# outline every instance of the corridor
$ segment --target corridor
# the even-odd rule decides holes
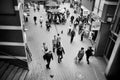
[[[88,47],[88,46],[92,46],[89,40],[88,39],[84,39],[81,43],[80,38],[80,34],[79,36],[77,32],[78,28],[76,31],[76,34],[72,44],[70,44],[70,36],[67,35],[68,28],[70,25],[70,17],[67,20],[66,24],[65,25],[59,24],[61,25],[50,25],[52,26],[50,30],[50,32],[46,31],[45,20],[46,22],[47,16],[47,15],[43,6],[41,4],[39,13],[38,11],[34,12],[33,9],[33,7],[30,8],[30,15],[28,21],[25,25],[25,26],[28,30],[26,31],[27,37],[28,45],[32,54],[32,61],[29,65],[29,72],[25,80],[106,80],[104,74],[105,67],[106,65],[102,59],[101,58],[91,57],[90,60],[90,64],[88,65],[86,61],[86,55],[84,56],[82,61],[81,62],[81,63],[76,64],[74,59],[76,56],[81,47],[85,47],[85,51]],[[58,33],[60,34],[62,46],[63,46],[65,51],[65,55],[63,55],[63,59],[61,63],[60,64],[57,62],[57,58],[56,54],[53,53],[54,59],[52,60],[50,65],[51,69],[49,70],[46,69],[46,63],[43,59],[42,45],[42,44],[44,41],[47,45],[49,50],[52,50],[52,42],[53,36],[57,34]],[[71,15],[69,16],[73,15],[76,17],[78,16],[72,12],[74,10],[69,7],[70,5],[69,3],[65,3],[64,6],[62,3],[62,7],[65,7],[70,10]],[[43,26],[41,29],[39,21],[40,16],[44,17],[43,18]],[[36,15],[38,20],[37,21],[37,25],[34,24],[33,17],[35,15]],[[63,29],[63,34],[61,34],[61,32]]]

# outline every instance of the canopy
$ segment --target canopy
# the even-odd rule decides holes
[[[59,12],[59,9],[50,9],[46,11],[50,12],[57,13]]]
[[[48,2],[47,2],[46,6],[59,6],[56,2],[50,1]]]
[[[58,8],[59,10],[59,12],[64,13],[65,11],[65,9],[63,8]]]

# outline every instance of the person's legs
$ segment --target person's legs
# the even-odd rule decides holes
[[[81,41],[83,41],[83,37],[81,35]]]
[[[58,55],[58,63],[60,63],[60,55]]]
[[[87,63],[88,65],[89,63],[89,56],[86,57]]]
[[[62,61],[63,57],[63,55],[59,55],[61,56],[60,59],[60,63]]]
[[[55,54],[55,46],[53,46],[53,51]]]
[[[46,68],[49,69],[50,69],[49,64],[50,66],[50,61],[47,61]]]
[[[72,43],[73,39],[72,35],[71,37],[71,39],[70,43]]]
[[[42,22],[40,22],[41,26],[42,28]]]
[[[68,35],[70,35],[70,30],[69,28]]]

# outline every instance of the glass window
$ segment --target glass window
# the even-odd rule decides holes
[[[120,17],[117,24],[117,25],[115,29],[115,33],[119,34],[120,30]]]
[[[109,60],[111,56],[115,43],[111,38],[110,41],[110,42],[108,46],[109,47],[106,54],[107,59]]]

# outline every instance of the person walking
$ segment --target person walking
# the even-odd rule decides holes
[[[36,21],[37,21],[37,17],[35,16],[33,17],[35,25],[37,24]]]
[[[78,24],[77,21],[74,21],[74,28],[75,30]]]
[[[43,43],[42,50],[45,54],[48,50],[48,48],[45,43]]]
[[[81,61],[84,55],[84,48],[82,46],[81,51],[80,49],[77,56],[79,63]]]
[[[74,20],[74,16],[71,16],[71,24],[72,24]]]
[[[87,64],[89,64],[89,60],[90,56],[93,56],[93,50],[91,46],[89,47],[88,48],[85,53],[86,53],[86,58]]]
[[[78,32],[79,36],[82,31],[83,25],[81,21],[80,21],[78,29]]]
[[[75,36],[75,31],[74,28],[71,32],[71,38],[70,43],[72,43]]]
[[[58,62],[59,64],[61,62],[63,58],[63,54],[65,54],[64,48],[61,46],[57,48],[57,50]]]
[[[47,61],[46,68],[49,69],[50,69],[50,63],[52,58],[53,61],[53,58],[52,51],[47,52],[49,53],[44,54],[43,59]]]
[[[51,24],[50,26],[50,24],[47,20],[46,22],[46,30],[49,31],[50,31]]]
[[[60,43],[61,38],[58,33],[57,35],[57,41],[56,46],[58,49],[61,45],[61,41]]]
[[[84,33],[85,32],[82,32],[81,37],[81,41],[83,41]]]
[[[42,16],[40,16],[40,20],[39,21],[42,28],[43,19]]]
[[[71,35],[71,32],[72,28],[70,24],[68,31],[68,35]]]
[[[54,35],[54,39],[52,41],[53,49],[54,54],[55,52],[57,41],[56,35]]]

